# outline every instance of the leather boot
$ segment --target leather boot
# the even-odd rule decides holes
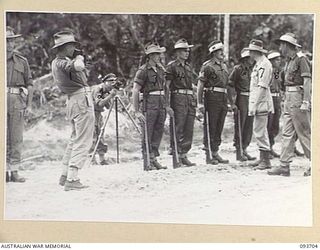
[[[206,164],[214,165],[218,165],[219,162],[215,159],[211,159],[209,154],[210,153],[206,151]]]
[[[155,158],[151,163],[151,165],[157,169],[157,170],[166,169],[168,168],[166,166],[162,166]]]
[[[241,162],[249,160],[248,159],[244,154],[243,152],[241,156],[241,152],[240,151],[237,147],[236,152],[236,160],[240,161]]]
[[[260,158],[257,160],[248,164],[249,166],[253,167],[257,167],[259,165],[263,158],[263,153],[262,152],[264,151],[260,151]]]
[[[14,182],[21,182],[19,183],[25,182],[25,178],[20,176],[19,177],[18,171],[11,171],[11,181]]]
[[[305,171],[304,172],[304,176],[307,176],[305,177],[310,176],[311,176],[311,167],[310,167]]]
[[[59,185],[64,186],[67,179],[67,176],[65,175],[61,175],[59,181]]]
[[[213,155],[213,159],[215,159],[220,163],[225,164],[229,163],[229,160],[225,159],[222,158],[218,153],[219,152],[213,152],[212,155]]]
[[[108,162],[106,161],[104,153],[100,154],[99,155],[100,165],[108,165]]]
[[[255,167],[256,170],[262,170],[269,169],[271,168],[271,164],[269,156],[270,152],[271,151],[261,151],[262,153],[262,159],[258,166]]]
[[[185,157],[181,157],[180,160],[182,164],[189,167],[197,165],[196,164],[191,162],[187,157],[188,156],[183,156]]]
[[[249,161],[256,160],[257,158],[250,155],[248,153],[245,148],[244,150],[243,148],[243,155],[246,156]]]
[[[283,166],[280,165],[280,166],[273,167],[272,169],[267,172],[269,176],[270,175],[275,175],[286,176],[290,176],[290,169],[289,165]]]
[[[10,172],[6,171],[6,182],[10,182],[10,178],[9,173]]]

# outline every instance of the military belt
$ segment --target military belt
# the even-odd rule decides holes
[[[250,92],[240,92],[240,95],[247,96],[249,96]]]
[[[194,95],[193,94],[193,90],[187,89],[179,89],[172,91],[172,93],[177,94]]]
[[[303,86],[301,85],[299,86],[286,86],[286,91],[289,92],[297,92],[303,89]]]
[[[18,87],[7,87],[7,93],[14,94],[20,94],[20,88]]]
[[[226,88],[218,87],[208,87],[210,88],[205,88],[206,91],[211,91],[223,93],[227,93],[227,89]]]
[[[274,97],[280,97],[280,93],[271,93],[271,96]]]
[[[157,91],[152,91],[147,94],[151,95],[155,95],[158,96],[156,95],[160,96],[164,96],[164,91],[163,90],[159,90]]]

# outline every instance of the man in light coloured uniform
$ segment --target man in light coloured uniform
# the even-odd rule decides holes
[[[68,96],[67,109],[67,114],[68,118],[71,122],[72,128],[72,132],[63,160],[63,167],[62,174],[58,183],[63,186],[65,191],[74,190],[78,190],[89,187],[82,184],[78,176],[78,170],[82,168],[85,163],[88,162],[89,152],[92,144],[94,129],[94,109],[91,91],[90,87],[88,85],[85,65],[83,56],[79,55],[72,60],[77,43],[72,32],[66,31],[62,31],[54,34],[54,44],[53,49],[55,49],[57,56],[52,62],[52,73],[55,84],[60,88],[61,92]]]
[[[268,115],[270,112],[274,112],[274,110],[271,93],[270,92],[270,86],[272,78],[272,65],[265,55],[267,52],[263,47],[263,41],[254,39],[250,41],[248,49],[250,52],[250,56],[256,63],[252,71],[250,84],[249,107],[249,116],[254,116],[253,133],[257,141],[260,153],[260,158],[255,162],[248,165],[255,167],[255,169],[262,170],[271,168],[271,165],[269,157],[270,151],[270,144],[269,140],[267,127],[268,123]]]
[[[311,75],[310,66],[306,57],[301,53],[296,50],[302,46],[298,44],[296,36],[292,33],[286,33],[277,40],[280,44],[280,52],[287,60],[284,71],[285,98],[282,135],[282,148],[280,158],[281,164],[268,171],[268,175],[275,175],[290,176],[290,163],[293,155],[296,137],[297,136],[307,158],[310,160],[311,154],[310,150],[311,128],[310,124],[311,94]],[[304,173],[305,176],[311,176],[311,167],[308,167]]]
[[[274,109],[274,113],[269,113],[268,122],[268,132],[271,150],[270,153],[271,158],[275,157],[279,159],[280,155],[274,151],[273,147],[275,143],[275,137],[278,135],[279,131],[280,124],[281,108],[281,95],[280,91],[281,87],[283,81],[282,72],[280,68],[281,64],[281,56],[279,52],[278,51],[270,50],[267,57],[269,59],[272,64],[273,68],[273,74],[270,89],[273,101]]]

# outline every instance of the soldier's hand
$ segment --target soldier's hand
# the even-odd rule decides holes
[[[233,105],[231,105],[232,110],[236,115],[238,111],[238,108],[234,103]]]
[[[24,116],[27,120],[32,114],[32,110],[31,106],[27,106],[27,107],[24,112]]]
[[[110,92],[110,96],[113,97],[117,94],[117,90],[116,89],[112,89]]]
[[[200,114],[204,114],[205,112],[205,110],[204,105],[198,105],[198,111]]]
[[[303,101],[303,102],[300,107],[300,110],[303,111],[309,111],[310,109],[310,103],[306,101]]]
[[[142,113],[138,111],[134,111],[133,114],[134,118],[138,119],[140,122],[145,123],[146,121],[145,117]]]
[[[172,108],[168,106],[166,107],[166,111],[170,117],[173,117],[174,116],[174,112]]]

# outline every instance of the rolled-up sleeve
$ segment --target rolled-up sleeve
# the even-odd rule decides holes
[[[136,74],[134,79],[134,83],[136,83],[140,85],[142,87],[144,86],[146,77],[146,72],[144,70],[140,69],[136,72]]]
[[[301,57],[300,59],[300,63],[301,77],[306,77],[311,78],[311,73],[309,65],[306,58],[305,57]]]

